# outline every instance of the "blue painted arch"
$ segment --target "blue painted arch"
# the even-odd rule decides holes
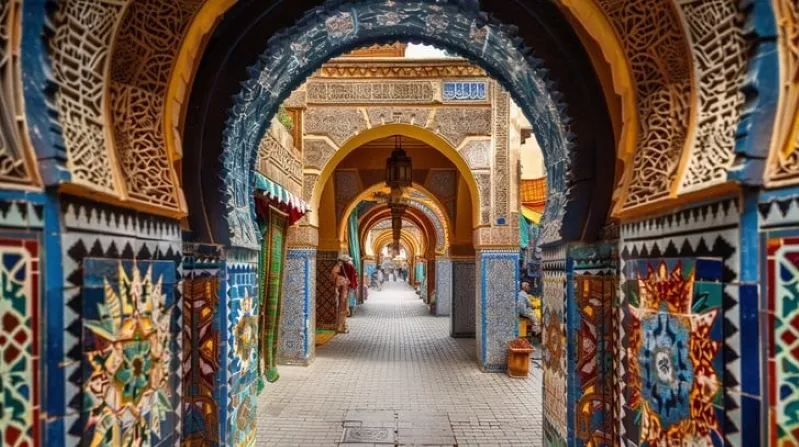
[[[423,0],[405,1],[400,11],[391,0],[363,0],[318,9],[271,39],[266,50],[255,65],[248,69],[249,79],[244,82],[229,112],[223,138],[222,167],[222,193],[226,206],[227,234],[217,235],[216,239],[237,247],[256,248],[259,234],[255,231],[252,195],[257,148],[267,129],[269,121],[281,103],[309,76],[328,60],[353,49],[377,43],[387,43],[399,40],[423,42],[455,51],[483,68],[508,90],[530,120],[541,144],[548,170],[550,192],[544,219],[544,237],[547,242],[559,241],[561,223],[566,211],[568,194],[569,152],[573,136],[568,130],[569,120],[543,65],[504,26],[488,22],[472,2]]]

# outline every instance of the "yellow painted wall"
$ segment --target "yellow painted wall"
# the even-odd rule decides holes
[[[322,195],[318,211],[319,215],[319,250],[339,250],[340,244],[337,238],[335,195],[333,183],[333,176],[331,176],[326,183]]]
[[[456,221],[454,225],[455,231],[454,240],[453,244],[472,244],[473,236],[472,208],[472,204],[469,190],[463,178],[459,175],[458,180],[458,186],[457,190],[458,196],[456,206]]]

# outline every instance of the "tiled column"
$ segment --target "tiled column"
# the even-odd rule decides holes
[[[223,345],[220,354],[221,370],[227,372],[224,383],[217,384],[220,407],[220,420],[224,431],[220,435],[224,445],[254,445],[256,433],[255,426],[256,417],[258,377],[258,318],[259,312],[257,288],[258,251],[244,248],[231,248],[226,250],[224,266],[225,277],[222,289],[226,295],[226,306],[220,306],[220,320],[224,325],[225,330],[222,334],[226,341]]]
[[[437,257],[436,262],[436,286],[435,290],[436,302],[436,316],[449,316],[452,308],[452,296],[453,291],[452,286],[452,262],[449,258]]]
[[[321,251],[317,251],[316,262],[316,327],[326,329],[336,329],[337,311],[335,284],[331,276],[331,272],[337,261],[338,255],[338,251]]]
[[[476,283],[475,276],[475,262],[473,258],[465,258],[463,259],[453,259],[452,264],[453,276],[453,294],[451,322],[451,336],[457,338],[470,338],[474,337],[476,333],[475,324],[475,317],[477,296],[475,287]]]
[[[477,310],[477,356],[481,369],[485,372],[502,372],[506,370],[507,354],[507,344],[518,335],[518,314],[516,305],[517,289],[519,278],[519,249],[510,247],[506,249],[478,249],[476,257],[478,301]]]
[[[542,328],[542,348],[544,392],[544,418],[543,425],[545,442],[549,445],[558,446],[565,446],[568,438],[567,409],[568,400],[566,375],[567,367],[566,306],[568,285],[567,274],[567,245],[559,247],[543,249],[543,286],[544,294],[542,302],[543,321]]]
[[[315,310],[316,282],[316,248],[300,248],[288,247],[285,264],[279,338],[278,359],[281,364],[308,365],[313,362],[315,355],[315,322],[316,314]]]

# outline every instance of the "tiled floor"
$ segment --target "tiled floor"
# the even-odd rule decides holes
[[[369,299],[349,321],[350,334],[336,336],[330,343],[318,348],[316,362],[310,367],[281,367],[279,382],[268,385],[260,398],[258,410],[258,445],[279,447],[298,446],[444,445],[473,446],[541,446],[542,432],[541,370],[533,366],[528,379],[513,379],[503,374],[487,374],[480,372],[475,360],[475,340],[457,340],[449,337],[449,319],[429,316],[425,305],[405,286],[390,282],[381,292],[371,291]]]

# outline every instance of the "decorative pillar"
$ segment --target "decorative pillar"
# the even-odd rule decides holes
[[[339,255],[339,251],[326,251],[318,250],[316,258],[316,324],[317,328],[326,329],[336,329],[337,325],[337,309],[335,283],[331,276],[331,272],[337,261]]]
[[[258,389],[258,317],[259,313],[257,283],[257,275],[259,254],[257,250],[244,248],[229,248],[225,250],[224,279],[221,290],[226,298],[225,305],[219,307],[219,321],[224,328],[223,336],[225,340],[220,351],[220,369],[225,372],[224,383],[217,383],[217,390],[222,430],[221,437],[224,445],[241,446],[254,445],[256,433],[255,425]]]
[[[567,287],[566,325],[567,337],[567,401],[568,439],[579,444],[613,445],[613,365],[611,352],[613,344],[613,303],[617,300],[618,280],[618,256],[617,241],[598,243],[594,245],[570,247],[566,266],[572,269],[571,287]]]
[[[182,367],[183,380],[182,406],[184,410],[182,437],[183,441],[201,442],[207,445],[219,445],[222,440],[220,436],[220,421],[224,421],[225,405],[219,405],[222,400],[222,390],[214,385],[226,383],[224,371],[220,369],[222,358],[213,356],[222,352],[224,343],[221,334],[226,326],[221,313],[220,293],[225,293],[222,287],[224,276],[224,257],[222,247],[213,245],[184,243],[183,250],[182,280],[183,284],[183,360]]]
[[[476,333],[475,323],[477,294],[476,296],[475,262],[474,258],[461,258],[452,260],[452,274],[453,294],[451,324],[451,336],[455,338],[474,338]]]
[[[315,358],[316,296],[316,265],[317,249],[312,247],[289,247],[286,256],[286,264],[284,272],[283,295],[280,324],[278,358],[280,364],[299,365],[307,366],[311,364]]]
[[[566,304],[569,290],[567,276],[567,244],[543,249],[543,286],[544,294],[542,302],[543,323],[542,328],[542,348],[544,392],[544,420],[543,427],[545,444],[553,446],[565,446],[568,438],[567,415],[566,352],[567,347],[566,330]]]
[[[518,336],[517,287],[519,280],[519,250],[515,247],[503,249],[478,249],[476,254],[478,299],[477,308],[477,356],[481,369],[485,372],[504,372],[506,368],[508,342]]]
[[[436,259],[427,259],[425,267],[425,271],[427,279],[427,286],[425,298],[424,302],[429,305],[432,297],[435,291],[437,278],[438,277],[436,269]]]
[[[452,285],[452,262],[449,258],[441,257],[436,257],[436,282],[435,295],[436,299],[435,306],[435,316],[449,316],[451,312],[453,292]]]

